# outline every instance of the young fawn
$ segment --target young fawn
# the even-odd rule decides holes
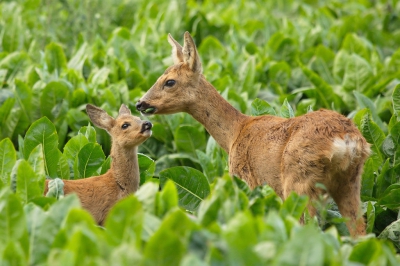
[[[172,47],[172,55],[174,62],[139,101],[136,105],[137,109],[146,115],[155,114],[170,114],[180,112],[187,112],[203,125],[209,133],[229,155],[229,170],[231,175],[236,175],[245,180],[251,188],[268,183],[283,199],[287,197],[291,191],[309,196],[311,200],[317,199],[319,194],[325,193],[317,183],[323,184],[327,191],[337,204],[342,215],[349,218],[347,225],[352,236],[365,234],[365,225],[360,209],[360,182],[363,166],[370,152],[370,146],[358,130],[349,119],[335,112],[327,110],[320,110],[297,117],[288,119],[267,115],[256,117],[244,115],[230,105],[202,75],[202,67],[195,44],[190,34],[185,32],[183,47],[169,35],[168,40]],[[308,209],[311,216],[315,215],[316,210],[310,203]]]
[[[143,121],[139,118],[131,115],[129,108],[121,104],[118,117],[115,119],[110,116],[103,110],[95,106],[88,104],[86,108],[87,113],[94,125],[105,130],[111,135],[112,145],[110,154],[112,159],[111,167],[105,174],[88,178],[75,180],[63,180],[64,184],[64,194],[76,193],[81,201],[82,207],[86,209],[91,213],[98,224],[102,225],[109,210],[118,200],[136,191],[139,187],[140,178],[137,154],[137,147],[152,135],[152,124],[147,121]],[[46,180],[45,195],[48,190],[48,180]]]

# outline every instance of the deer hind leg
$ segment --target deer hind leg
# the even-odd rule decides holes
[[[298,175],[291,173],[293,174],[288,174],[284,175],[283,194],[285,200],[293,190],[295,192],[299,195],[307,195],[309,198],[309,202],[307,207],[309,215],[313,218],[315,216],[317,211],[313,203],[314,201],[318,199],[319,195],[322,194],[322,190],[316,187],[311,178],[300,175]],[[303,215],[299,223],[304,223]]]
[[[335,176],[335,180],[340,180],[340,184],[337,185],[333,191],[331,188],[329,192],[332,197],[338,206],[340,212],[342,216],[349,219],[346,223],[351,236],[364,235],[366,234],[366,228],[364,219],[362,215],[360,205],[361,205],[360,194],[361,184],[360,184],[362,164],[360,165],[355,173],[350,173],[352,177],[349,180],[348,176],[344,176],[344,174]]]

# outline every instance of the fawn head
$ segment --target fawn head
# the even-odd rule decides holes
[[[150,137],[152,133],[151,129],[153,125],[148,121],[143,121],[138,117],[131,115],[131,112],[129,108],[123,104],[121,106],[117,118],[115,119],[107,114],[107,112],[102,109],[90,104],[87,104],[86,109],[88,115],[90,119],[94,125],[107,131],[111,136],[114,143],[118,143],[123,146],[129,147],[136,146],[144,142],[148,138]]]
[[[139,101],[136,105],[137,110],[145,115],[158,114],[168,114],[187,111],[192,102],[196,100],[200,92],[195,90],[197,89],[202,76],[202,65],[194,42],[191,36],[188,32],[185,32],[184,37],[184,46],[182,47],[178,42],[174,40],[170,34],[168,36],[168,41],[172,47],[172,54],[174,65],[170,66],[164,73]]]

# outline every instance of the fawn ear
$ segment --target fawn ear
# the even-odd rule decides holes
[[[131,115],[131,111],[130,110],[125,104],[121,104],[121,106],[119,110],[119,116],[126,114],[127,115]]]
[[[200,59],[193,39],[189,33],[190,32],[185,32],[184,36],[184,40],[183,53],[184,62],[188,64],[190,68],[193,72],[201,74],[202,72],[202,67]]]
[[[102,109],[90,104],[87,104],[86,109],[88,115],[93,124],[98,127],[104,129],[108,131],[112,130],[110,129],[114,126],[115,120],[115,119],[108,115],[107,112]]]
[[[172,34],[168,34],[168,41],[172,47],[172,55],[174,63],[175,64],[176,64],[180,63],[184,61],[183,57],[182,46],[170,35]]]

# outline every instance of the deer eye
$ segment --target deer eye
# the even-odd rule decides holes
[[[175,80],[168,80],[165,82],[165,86],[170,87],[174,86],[176,82]]]
[[[122,129],[126,129],[131,125],[129,123],[125,123],[121,126]]]

